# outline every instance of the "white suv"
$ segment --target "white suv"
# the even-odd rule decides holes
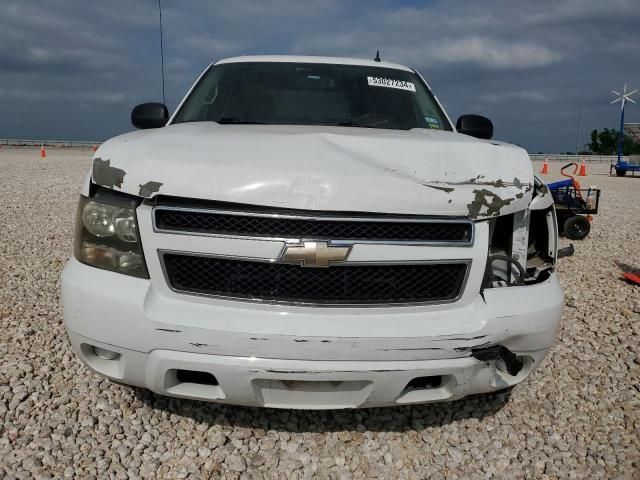
[[[164,104],[141,104],[132,112],[132,124],[141,129],[109,140],[98,149],[80,195],[74,253],[62,275],[64,318],[70,340],[79,357],[95,371],[115,381],[147,388],[159,394],[242,405],[312,409],[367,407],[451,400],[470,394],[507,389],[529,376],[554,342],[564,298],[553,268],[557,257],[557,231],[551,195],[534,175],[527,153],[519,147],[491,140],[492,122],[475,114],[460,117],[455,128],[421,76],[410,68],[386,62],[338,58],[283,56],[257,56],[225,59],[206,68],[170,119]]]

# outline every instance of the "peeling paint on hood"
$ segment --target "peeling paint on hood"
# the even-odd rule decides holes
[[[139,190],[138,195],[145,197],[150,197],[154,194],[159,191],[163,183],[159,182],[149,181],[144,184],[139,185]]]
[[[529,157],[522,148],[507,144],[481,140],[453,132],[419,129],[404,131],[339,127],[246,125],[220,125],[213,122],[198,122],[132,132],[109,140],[100,147],[101,159],[94,159],[93,178],[95,183],[136,195],[155,196],[160,186],[164,195],[298,209],[462,216],[478,219],[515,212],[526,208],[531,200],[533,173]],[[118,173],[114,169],[123,173],[114,180],[110,175]]]
[[[106,160],[96,157],[93,159],[92,172],[92,180],[97,184],[109,188],[121,188],[126,174],[124,170],[110,166],[110,160]]]

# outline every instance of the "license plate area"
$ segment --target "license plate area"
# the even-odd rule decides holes
[[[328,409],[355,408],[363,404],[372,392],[373,384],[369,381],[357,381],[345,380],[328,381],[275,379],[255,379],[252,383],[257,399],[264,407],[303,409]]]

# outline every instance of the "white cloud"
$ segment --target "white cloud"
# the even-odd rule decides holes
[[[477,37],[469,37],[443,44],[432,49],[430,53],[433,58],[442,62],[449,63],[471,62],[481,66],[496,68],[531,68],[547,66],[560,61],[562,56],[548,48],[526,43],[511,43]]]
[[[203,32],[199,34],[186,36],[177,40],[178,44],[191,51],[191,53],[195,53],[194,50],[198,53],[210,56],[213,60],[222,56],[231,56],[245,48],[249,45],[246,41],[216,38],[210,32]]]
[[[13,89],[0,89],[0,99],[7,100],[13,99],[22,101],[33,102],[54,102],[58,101],[71,102],[87,102],[101,104],[119,104],[125,102],[127,98],[125,94],[118,92],[88,91],[77,92],[69,91],[47,91],[28,89],[15,88]]]
[[[479,95],[480,100],[491,103],[497,103],[515,100],[521,100],[539,103],[544,103],[549,102],[553,99],[549,95],[539,91],[529,90],[523,90],[519,91],[515,91],[483,94]]]

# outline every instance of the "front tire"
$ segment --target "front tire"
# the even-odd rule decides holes
[[[563,226],[564,233],[567,238],[574,240],[580,240],[585,238],[589,234],[591,225],[587,218],[579,215],[575,215],[566,219]]]
[[[622,177],[626,175],[627,170],[626,169],[616,168],[616,174],[618,177]]]

